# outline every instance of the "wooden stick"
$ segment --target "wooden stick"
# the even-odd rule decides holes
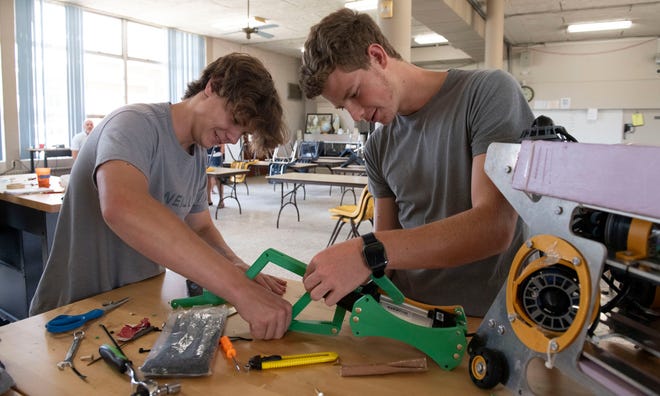
[[[358,365],[342,365],[340,369],[340,375],[344,377],[349,376],[356,376],[379,375],[406,372],[422,372],[428,370],[426,357],[418,358],[385,363],[368,364]]]

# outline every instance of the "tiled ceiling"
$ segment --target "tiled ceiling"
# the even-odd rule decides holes
[[[125,17],[132,20],[165,26],[298,57],[303,43],[310,27],[332,11],[344,6],[346,0],[250,0],[250,15],[266,18],[268,24],[278,25],[263,31],[274,36],[267,39],[253,33],[249,40],[235,23],[246,21],[248,0],[71,0],[66,2],[75,4],[111,15]],[[504,33],[506,42],[513,45],[523,45],[543,43],[631,37],[660,37],[660,1],[646,0],[505,0],[505,18]],[[412,0],[412,35],[433,30],[449,38],[453,46],[463,50],[476,43],[461,43],[461,37],[467,32],[474,42],[475,37],[483,41],[483,34],[474,31],[475,21],[465,22],[470,18],[481,18],[486,15],[486,0]],[[616,20],[625,18],[633,20],[633,27],[626,30],[594,33],[566,34],[566,27],[569,23],[602,20]],[[454,19],[459,24],[443,22],[450,12],[455,12]],[[469,54],[474,58],[479,58],[479,49]],[[466,8],[471,15],[464,16]]]

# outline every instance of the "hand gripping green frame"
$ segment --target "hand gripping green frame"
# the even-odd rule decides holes
[[[334,335],[339,333],[345,314],[346,310],[340,307],[337,308],[333,317],[332,321],[320,321],[310,320],[306,321],[295,319],[298,315],[311,301],[310,293],[305,293],[292,307],[292,320],[289,330],[328,335]],[[300,276],[304,275],[307,265],[300,261],[271,248],[264,251],[246,272],[248,278],[253,279],[260,273],[267,264],[271,262]],[[204,288],[202,295],[193,297],[172,300],[170,304],[173,308],[182,307],[189,307],[199,305],[218,305],[223,304],[227,301],[205,289]]]
[[[415,347],[425,353],[443,369],[450,370],[456,367],[461,361],[466,350],[467,321],[462,307],[455,307],[456,327],[425,327],[408,322],[395,316],[383,308],[372,295],[364,295],[355,302],[351,313],[350,326],[354,336],[378,336],[396,339]],[[300,320],[295,318],[312,301],[309,293],[305,293],[292,307],[292,320],[289,330],[326,335],[339,335],[346,311],[337,305],[332,321],[314,320]],[[302,277],[307,269],[306,264],[282,253],[274,249],[266,249],[245,273],[251,280],[258,275],[267,264],[271,262]],[[171,304],[172,308],[199,305],[215,305],[224,304],[225,300],[204,289],[203,295],[173,300]],[[404,296],[387,277],[376,278],[372,276],[372,280],[390,297],[395,304],[403,304]]]

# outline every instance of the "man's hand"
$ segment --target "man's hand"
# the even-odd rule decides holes
[[[262,274],[258,274],[254,279],[258,284],[267,289],[278,295],[282,295],[286,292],[287,282],[286,280],[274,276]]]
[[[289,327],[292,317],[292,307],[290,303],[279,296],[250,280],[245,287],[241,289],[239,300],[234,304],[240,316],[249,323],[251,335],[256,339],[262,339],[266,340],[282,338]]]
[[[330,306],[335,304],[346,295],[368,280],[371,272],[364,262],[361,250],[363,242],[360,238],[355,238],[348,241],[334,245],[316,254],[312,259],[303,278],[303,284],[313,300],[325,299],[325,303]]]
[[[271,291],[279,295],[282,295],[286,292],[287,282],[286,280],[269,275],[262,274],[258,274],[253,280],[266,289]],[[238,263],[237,266],[245,272],[249,269],[248,265],[244,263]]]

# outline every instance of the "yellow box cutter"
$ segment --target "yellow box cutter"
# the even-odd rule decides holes
[[[313,364],[335,362],[338,358],[338,354],[334,352],[320,352],[316,353],[302,354],[284,356],[278,355],[273,355],[267,356],[257,355],[250,358],[247,367],[250,369],[262,370],[267,369],[283,368],[304,365],[309,365]]]

